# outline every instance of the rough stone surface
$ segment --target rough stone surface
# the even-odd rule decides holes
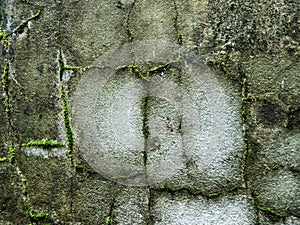
[[[115,196],[119,193],[119,189],[114,183],[108,182],[98,175],[91,175],[85,172],[76,174],[76,181],[74,184],[74,194],[72,198],[73,204],[74,222],[81,224],[89,224],[87,223],[96,224],[106,224],[106,219],[111,213],[111,209],[114,203]]]
[[[104,64],[111,55],[105,56],[96,62],[105,69],[95,67],[90,69],[85,73],[76,90],[72,106],[74,126],[78,145],[87,162],[98,172],[110,179],[132,179],[133,184],[137,185],[165,183],[173,189],[186,188],[207,194],[214,192],[221,192],[222,188],[231,189],[242,185],[242,170],[241,163],[243,151],[243,146],[240,117],[237,112],[241,106],[237,92],[228,85],[228,80],[218,80],[205,64],[201,63],[199,59],[187,52],[183,57],[186,65],[180,65],[156,74],[147,81],[135,77],[135,74],[122,71],[116,73],[110,63]],[[133,43],[135,50],[135,60],[142,69],[142,73],[147,74],[147,66],[141,63],[145,62],[157,66],[169,63],[162,56],[170,51],[172,56],[173,50],[180,46],[169,46],[162,52],[153,49],[154,46],[163,44],[168,42],[158,42]],[[116,49],[115,55],[126,55],[127,47]],[[121,61],[118,67],[124,66]],[[143,47],[141,51],[138,47]]]
[[[57,45],[57,41],[55,36],[56,24],[56,15],[57,13],[53,7],[49,6],[33,21],[29,21],[28,26],[25,27],[21,34],[15,35],[11,35],[10,42],[10,50],[13,54],[10,67],[10,94],[12,125],[16,128],[16,134],[19,143],[23,143],[33,140],[41,140],[45,138],[52,139],[58,139],[57,122],[58,113],[60,112],[59,107],[59,95],[57,81],[58,81],[57,66],[58,66],[57,57],[58,52]],[[13,2],[8,5],[22,14],[12,14],[12,19],[11,23],[19,25],[22,21],[19,16],[24,19],[29,18],[36,13],[39,9],[32,9],[27,11],[31,13],[23,15],[22,12],[27,6],[20,11],[18,10],[23,4]],[[16,21],[13,20],[16,16]],[[10,29],[15,29],[15,26]]]
[[[279,133],[274,134],[270,142],[265,146],[257,151],[255,155],[256,159],[249,172],[250,176],[249,183],[254,192],[257,197],[258,201],[265,205],[266,205],[286,214],[290,213],[299,217],[300,208],[299,207],[300,195],[299,197],[300,189],[300,180],[299,173],[300,169],[299,140],[300,137],[298,132],[292,133],[283,133],[285,134]]]
[[[21,179],[17,172],[16,168],[7,162],[2,162],[0,165],[0,191],[1,195],[0,206],[0,214],[1,218],[0,220],[1,224],[5,224],[4,221],[11,222],[11,224],[19,224],[17,223],[25,224],[29,221],[26,217],[25,211],[23,205],[24,205],[23,200],[23,187]]]
[[[28,203],[30,206],[32,211],[36,213],[39,212],[47,213],[51,221],[62,221],[64,220],[69,221],[72,215],[71,212],[74,191],[72,175],[69,166],[69,161],[65,156],[61,157],[51,156],[45,159],[42,155],[34,156],[29,154],[28,156],[19,152],[18,151],[17,165],[26,181],[28,198]]]
[[[191,196],[187,194],[169,194],[163,193],[155,196],[155,198],[152,212],[153,216],[154,224],[193,224],[202,225],[206,224],[213,225],[221,223],[225,225],[230,224],[256,224],[256,214],[251,202],[250,198],[245,195],[230,196],[216,200],[210,200],[200,197]]]
[[[8,86],[1,88],[0,129],[0,224],[111,224],[227,224],[294,225],[300,224],[299,142],[300,120],[300,82],[299,77],[300,37],[299,0],[242,1],[174,0],[161,1],[155,0],[56,0],[1,0],[0,5],[1,82],[5,77],[5,60],[9,61]],[[105,160],[94,168],[82,153],[92,147],[96,152],[100,144],[107,147]],[[66,147],[21,147],[28,141],[42,141],[46,139],[62,142]],[[78,133],[78,114],[74,113],[74,109],[90,119],[81,126],[87,133]],[[136,172],[142,169],[142,173],[131,176],[129,171],[124,169],[124,163]],[[180,54],[190,53],[180,64]],[[144,187],[133,187],[127,184],[138,185],[143,183]],[[95,162],[101,155],[91,155]],[[151,77],[150,81],[144,80],[143,75]],[[109,154],[116,156],[117,161],[112,160]],[[95,88],[101,81],[105,86]],[[61,96],[61,87],[65,92],[65,96]],[[10,155],[12,160],[3,160]],[[86,75],[97,75],[86,79]],[[203,68],[210,68],[203,74]]]
[[[1,102],[4,104],[1,104],[0,109],[0,116],[1,120],[0,125],[0,158],[5,157],[7,156],[8,150],[8,146],[5,146],[7,142],[8,134],[7,132],[8,122],[6,118],[5,111],[4,105],[5,106],[4,102],[5,100],[3,98]]]
[[[174,21],[176,16],[175,5],[173,0],[161,1],[157,0],[151,1],[142,0],[140,1],[136,1],[130,14],[129,24],[128,25],[129,31],[133,40],[146,40],[161,39],[174,42],[176,43],[177,38],[177,34],[174,25]]]
[[[128,187],[123,189],[116,198],[112,212],[112,219],[113,223],[118,224],[133,224],[142,225],[149,224],[149,200],[150,194],[148,189],[132,187]]]
[[[118,7],[118,1],[114,1],[106,0],[101,2],[101,4],[96,0],[92,1],[88,0],[82,1],[67,1],[59,5],[60,9],[60,31],[62,35],[62,50],[66,57],[66,61],[68,65],[86,66],[90,65],[105,52],[117,47],[128,40],[127,33],[126,22],[128,12]]]

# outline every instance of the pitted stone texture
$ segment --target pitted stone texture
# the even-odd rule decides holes
[[[157,46],[162,45],[166,51],[155,48],[155,41],[137,42],[132,45],[141,48],[135,49],[135,60],[144,76],[148,76],[151,70],[152,76],[145,80],[141,78],[123,64],[127,60],[122,59],[119,67],[116,71],[117,61],[110,62],[106,60],[114,57],[112,52],[95,62],[100,66],[89,69],[80,81],[74,96],[72,110],[76,141],[81,153],[94,169],[105,177],[125,183],[129,182],[134,185],[165,185],[172,189],[187,188],[207,194],[214,192],[219,192],[224,188],[231,189],[242,185],[242,170],[241,163],[243,151],[243,144],[241,122],[239,111],[241,106],[240,97],[235,88],[230,85],[227,80],[217,78],[197,56],[183,50],[183,63],[175,62],[179,57],[175,50],[177,46],[158,39]],[[127,56],[128,49],[127,45],[115,49],[116,61],[122,58],[118,56]],[[164,68],[154,69],[167,63],[171,64]],[[170,51],[170,56],[164,57]]]
[[[0,140],[0,158],[5,157],[7,157],[7,155],[9,147],[7,142],[8,134],[8,121],[5,114],[5,106],[4,102],[5,100],[6,99],[2,98],[0,104]]]
[[[130,72],[117,76],[113,76],[115,71],[111,69],[91,68],[80,85],[74,99],[74,105],[72,108],[73,114],[75,138],[81,153],[94,170],[100,173],[106,177],[121,180],[130,177],[137,178],[136,182],[144,182],[144,176],[140,177],[139,175],[144,173],[143,164],[144,166],[143,147],[144,142],[142,130],[143,126],[142,121],[142,110],[140,102],[144,92],[140,80],[135,78]]]
[[[33,212],[40,212],[47,213],[53,221],[70,221],[72,217],[71,201],[72,197],[72,177],[71,170],[69,166],[69,161],[66,156],[63,158],[54,156],[47,158],[40,156],[26,155],[20,151],[16,151],[16,164],[26,180],[28,196],[28,203]]]
[[[204,41],[204,35],[208,35],[213,33],[212,28],[210,25],[208,10],[209,4],[208,6],[209,1],[205,0],[190,1],[180,0],[173,1],[176,3],[178,14],[177,27],[178,25],[178,31],[182,33],[182,41],[184,46],[188,49],[195,49],[204,46],[200,42]]]
[[[300,66],[299,62],[294,62],[279,54],[274,56],[262,55],[258,55],[251,58],[245,59],[242,61],[243,67],[244,66],[249,86],[249,94],[258,98],[269,97],[267,96],[276,97],[282,101],[286,104],[296,108],[300,106],[300,77],[299,79]]]
[[[269,214],[265,212],[259,212],[258,215],[258,219],[259,225],[300,225],[300,218],[294,217],[293,216],[289,217],[284,217],[280,218],[273,215]]]
[[[126,24],[127,12],[120,8],[118,8],[118,1],[104,0],[100,5],[98,0],[86,0],[82,1],[66,1],[62,4],[61,19],[62,49],[66,57],[66,63],[69,65],[86,66],[90,65],[95,60],[105,52],[118,46],[128,40]]]
[[[17,172],[16,167],[7,162],[0,162],[0,196],[1,194],[0,203],[0,224],[28,224],[29,220],[26,215],[24,208],[23,196],[23,186],[22,181]],[[4,222],[7,221],[7,223]]]
[[[152,40],[161,39],[169,41],[177,44],[177,32],[174,26],[174,22],[176,15],[175,5],[173,0],[162,1],[156,0],[150,1],[142,0],[135,3],[129,18],[129,28],[131,35],[134,40]]]
[[[300,225],[300,218],[292,217],[290,217],[286,219],[285,223],[281,224],[284,225]]]
[[[103,178],[97,175],[93,174],[88,174],[84,172],[82,173],[77,173],[76,178],[73,185],[73,195],[71,199],[73,207],[74,219],[78,224],[90,224],[101,225],[106,224],[106,218],[110,215],[111,207],[113,206],[114,198],[118,195],[120,187],[114,183],[107,181],[103,180]]]
[[[125,225],[126,224],[146,225],[149,218],[149,206],[148,208],[149,200],[149,191],[147,188],[125,187],[118,195],[115,200],[112,211],[113,218],[112,219],[112,223],[115,224]]]
[[[256,224],[256,216],[255,211],[251,203],[251,199],[245,195],[239,195],[219,198],[217,199],[212,199],[208,200],[199,196],[191,196],[187,194],[166,194],[161,194],[155,195],[155,199],[152,208],[153,219],[157,225],[169,224],[176,225],[182,224],[199,225],[230,225],[235,224],[252,225]]]
[[[13,59],[10,65],[10,80],[9,89],[11,108],[11,117],[13,126],[17,129],[18,142],[23,143],[34,140],[41,140],[45,138],[55,140],[59,140],[58,133],[57,120],[60,113],[59,91],[57,85],[58,78],[57,75],[57,57],[58,49],[57,40],[55,35],[56,31],[56,16],[57,12],[54,7],[46,7],[36,19],[30,21],[21,34],[10,36],[9,40],[10,46],[10,52],[14,54]],[[13,1],[12,5],[19,8],[23,6],[18,6],[17,1]],[[38,10],[28,10],[31,16]],[[19,22],[20,18],[16,17]]]
[[[299,150],[300,142],[299,144],[300,137],[299,133],[279,133],[273,135],[272,140],[256,152],[250,155],[252,160],[251,169],[248,170],[249,178],[249,186],[253,191],[258,200],[261,204],[274,209],[283,214],[291,214],[299,217],[300,207],[300,159]]]

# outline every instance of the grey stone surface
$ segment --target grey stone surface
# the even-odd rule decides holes
[[[270,216],[268,217],[265,213],[261,213],[261,211],[258,215],[258,221],[260,225],[299,225],[300,223],[300,219],[296,217],[294,217],[278,218]]]
[[[26,217],[25,211],[23,205],[24,205],[23,200],[23,187],[21,179],[18,175],[16,167],[12,166],[9,162],[2,162],[0,165],[0,191],[1,195],[0,204],[0,224],[10,224],[19,224],[17,223],[25,224],[30,221]]]
[[[135,40],[146,40],[161,39],[169,41],[176,43],[177,39],[177,33],[174,27],[174,22],[176,15],[175,5],[173,0],[161,1],[157,0],[151,1],[142,0],[140,1],[136,1],[130,15],[129,24],[129,30],[134,41]]]
[[[118,1],[113,1],[109,0],[101,1],[101,5],[97,0],[86,0],[82,1],[64,1],[61,5],[60,21],[61,20],[62,48],[63,52],[66,56],[66,63],[69,65],[86,66],[90,65],[105,52],[115,48],[128,40],[126,24],[127,16],[127,11],[120,8],[118,8]]]
[[[300,102],[300,95],[299,97],[300,89],[300,79],[297,75],[299,72],[300,64],[296,61],[295,63],[294,59],[290,59],[281,54],[275,55],[259,55],[251,57],[248,59],[244,59],[242,63],[243,63],[248,78],[249,86],[249,94],[257,97],[268,96],[275,96],[279,99],[284,103],[290,105],[294,105],[294,107],[299,106]]]
[[[149,224],[149,202],[150,194],[148,188],[125,187],[119,194],[116,198],[112,212],[112,224],[118,224],[122,225],[129,224],[144,225]]]
[[[114,203],[114,200],[120,191],[118,186],[108,181],[103,180],[99,175],[95,174],[92,175],[84,172],[85,173],[78,173],[76,176],[76,181],[74,184],[74,191],[72,199],[73,203],[73,208],[74,218],[73,222],[80,224],[97,224],[101,225],[106,223],[106,219],[110,214],[111,209]]]
[[[299,216],[300,208],[299,209],[300,201],[300,183],[299,170],[300,166],[299,143],[299,132],[287,133],[278,133],[274,134],[270,142],[258,151],[255,156],[256,158],[255,162],[251,167],[249,179],[250,188],[252,189],[258,200],[262,204],[272,208],[284,214],[288,214],[290,213],[296,216]]]
[[[41,155],[26,155],[21,151],[17,151],[17,165],[24,179],[26,179],[27,199],[29,206],[33,213],[39,213],[37,212],[47,213],[50,219],[54,221],[67,221],[71,220],[72,216],[73,187],[73,175],[69,165],[69,160],[65,157],[50,156],[46,158]]]
[[[62,0],[2,0],[0,6],[1,31],[0,36],[2,55],[0,66],[3,72],[5,38],[8,33],[9,59],[9,92],[11,111],[11,126],[6,126],[8,121],[5,117],[5,103],[0,108],[0,157],[7,156],[9,145],[15,145],[15,162],[0,162],[0,224],[106,224],[110,217],[113,224],[235,224],[291,225],[299,224],[299,140],[300,113],[299,61],[300,51],[299,0],[242,1],[172,0],[163,1],[153,0]],[[28,141],[55,140],[73,143],[71,128],[67,133],[63,127],[64,121],[59,90],[61,86],[65,87],[67,101],[71,126],[75,132],[76,145],[68,155],[74,159],[74,168],[64,154],[65,149],[20,148],[20,144]],[[82,157],[84,150],[98,149],[100,143],[109,147],[104,162],[95,164],[101,169],[106,165],[105,173],[120,173],[113,179],[123,185],[108,180],[91,170]],[[118,161],[142,168],[142,175],[131,176]],[[181,50],[190,50],[182,65],[178,62],[166,63],[177,59]],[[77,118],[75,109],[83,115],[81,119],[86,133],[78,133]],[[151,183],[151,188],[122,186],[129,183],[135,185]],[[40,9],[42,13],[36,18],[22,24]],[[65,65],[59,64],[59,52],[61,52]],[[152,77],[149,82],[141,78],[141,74]],[[48,218],[36,218],[41,213],[48,213]],[[94,65],[89,71],[82,68],[89,65]],[[86,75],[99,74],[86,80]],[[117,156],[117,162],[107,155]],[[96,87],[100,82],[105,83],[103,87]],[[92,119],[84,123],[84,116]],[[90,155],[97,163],[97,155]],[[26,213],[25,202],[30,206]]]
[[[256,216],[255,211],[251,203],[251,199],[245,195],[230,196],[218,199],[208,200],[199,196],[191,196],[187,194],[170,194],[162,193],[155,196],[155,198],[152,211],[154,219],[154,224],[182,224],[213,225],[222,224],[226,225],[233,224],[241,224],[245,225],[256,224]]]
[[[114,68],[123,66],[126,59],[121,60],[120,65],[116,65],[119,55],[126,56],[127,48],[126,46],[115,50],[116,59],[112,63],[106,60],[112,58],[112,52],[96,61],[99,67],[89,69],[82,78],[74,95],[72,111],[77,144],[88,163],[98,172],[110,179],[132,179],[133,184],[138,185],[165,183],[173,189],[188,188],[208,194],[212,192],[220,192],[223,187],[230,189],[242,185],[242,170],[241,163],[243,151],[243,144],[241,128],[241,120],[238,111],[241,106],[238,95],[236,90],[228,85],[228,80],[218,80],[204,63],[200,63],[200,58],[189,53],[184,53],[183,65],[176,65],[159,73],[154,71],[155,76],[146,81],[125,70],[116,73]],[[135,60],[145,77],[152,68],[166,64],[178,58],[175,50],[178,46],[159,40],[134,43],[135,53]],[[155,45],[161,45],[166,51],[153,49]],[[172,57],[168,58],[164,57],[169,52]]]
[[[58,139],[57,122],[59,112],[60,114],[59,103],[58,78],[57,69],[58,63],[57,59],[58,49],[58,45],[56,37],[56,16],[57,12],[54,7],[49,6],[35,19],[30,21],[21,32],[10,36],[9,41],[12,61],[10,67],[10,83],[9,87],[11,106],[11,115],[13,127],[18,127],[16,134],[18,141],[22,143],[33,140],[41,140],[45,138],[56,140]],[[39,11],[35,8],[28,9],[29,6],[19,3],[19,1],[15,1],[7,5],[20,13],[11,15],[11,24],[21,24],[23,20],[29,18]],[[26,8],[28,13],[24,14],[22,13]]]

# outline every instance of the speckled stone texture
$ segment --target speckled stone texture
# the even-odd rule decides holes
[[[299,0],[228,1],[188,0],[55,0],[1,0],[0,4],[1,88],[0,123],[0,225],[17,224],[99,224],[103,225],[126,224],[218,224],[300,225],[300,115],[300,35]],[[60,142],[60,147],[46,146],[45,141]],[[38,146],[23,146],[33,140]],[[107,152],[99,151],[99,145],[106,146]],[[86,157],[85,153],[100,153]],[[141,174],[130,174],[141,169]],[[129,170],[124,169],[124,164],[129,166]],[[95,160],[96,167],[89,159]]]

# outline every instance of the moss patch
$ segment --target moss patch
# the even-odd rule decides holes
[[[64,147],[65,145],[61,143],[57,142],[55,142],[51,141],[47,139],[43,141],[42,142],[34,141],[29,142],[25,144],[22,144],[22,147],[34,147],[32,146],[45,148],[47,149],[52,148],[57,148]]]

